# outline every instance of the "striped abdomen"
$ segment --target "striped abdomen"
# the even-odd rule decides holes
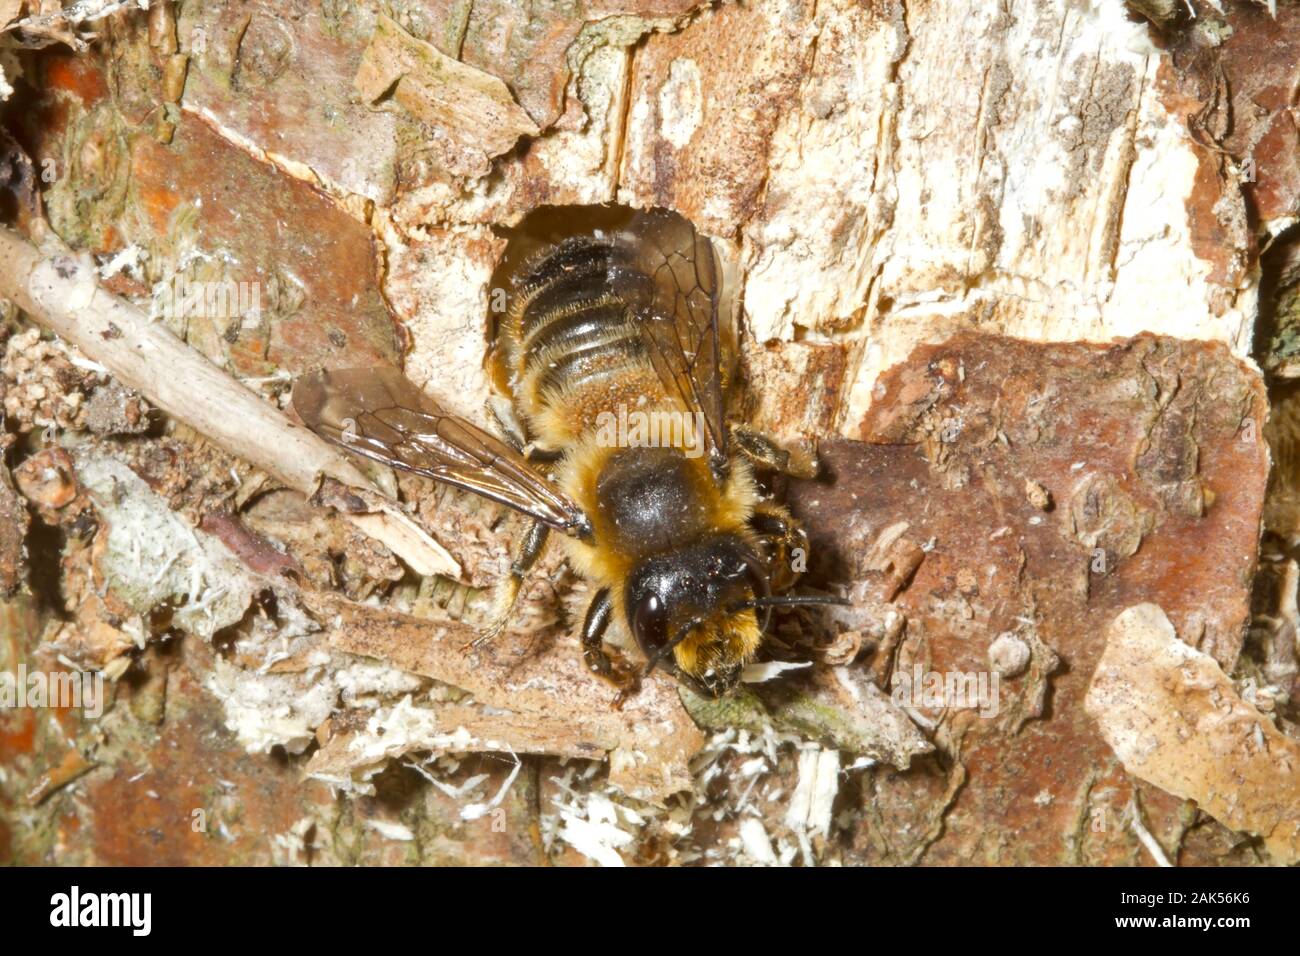
[[[596,418],[602,411],[617,414],[620,403],[630,409],[662,405],[666,396],[647,354],[646,343],[610,278],[618,269],[627,275],[628,265],[620,252],[596,237],[580,235],[552,247],[526,265],[518,275],[503,329],[506,360],[516,405],[543,446],[562,448],[596,427]]]

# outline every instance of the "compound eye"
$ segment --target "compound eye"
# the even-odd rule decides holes
[[[667,607],[657,594],[649,593],[640,599],[633,610],[631,622],[633,634],[643,653],[650,656],[665,645],[668,639],[667,631],[668,623]]]

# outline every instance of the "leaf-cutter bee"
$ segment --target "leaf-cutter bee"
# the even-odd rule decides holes
[[[497,415],[503,438],[447,413],[395,369],[353,369],[315,372],[298,379],[292,403],[308,427],[354,453],[477,493],[534,519],[499,587],[496,620],[483,639],[499,631],[552,530],[563,533],[570,564],[596,588],[580,632],[587,667],[631,692],[654,667],[662,666],[699,693],[716,697],[736,687],[743,667],[754,659],[776,604],[843,603],[831,596],[785,594],[797,578],[791,557],[807,538],[787,509],[759,493],[753,466],[812,476],[816,461],[792,455],[732,416],[737,351],[734,323],[723,311],[718,263],[711,243],[675,212],[598,206],[543,209],[511,242],[497,274],[509,297],[486,366],[514,415]],[[609,626],[625,627],[647,659],[641,669],[631,668],[605,645]]]

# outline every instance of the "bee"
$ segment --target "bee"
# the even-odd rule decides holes
[[[736,336],[711,242],[675,211],[600,207],[555,207],[529,218],[535,224],[512,239],[496,275],[508,296],[486,364],[498,395],[500,437],[448,413],[395,369],[345,369],[309,373],[296,381],[292,401],[307,426],[353,453],[482,495],[533,519],[498,590],[493,622],[480,641],[504,627],[524,581],[554,531],[562,534],[569,562],[595,588],[580,632],[587,669],[621,687],[620,703],[657,666],[697,692],[715,698],[733,689],[759,651],[774,605],[845,603],[830,595],[786,593],[797,581],[795,549],[807,549],[806,535],[786,508],[760,492],[755,468],[808,477],[817,473],[816,459],[783,449],[732,414],[737,405]],[[646,660],[635,668],[605,641],[611,627],[625,629]]]

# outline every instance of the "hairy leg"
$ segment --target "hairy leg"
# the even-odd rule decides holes
[[[508,410],[504,410],[498,402],[488,402],[488,409],[499,434],[506,443],[525,456],[529,463],[540,466],[542,470],[563,458],[563,453],[556,450],[541,448],[529,442],[527,436],[520,430],[521,426],[507,418]]]
[[[807,567],[808,551],[807,535],[799,524],[784,506],[770,501],[759,502],[750,520],[750,525],[759,538],[760,557],[767,565],[770,585],[774,593],[781,593],[792,587]]]
[[[760,467],[795,477],[809,479],[816,477],[819,471],[819,464],[814,456],[793,452],[780,446],[774,440],[743,423],[733,423],[730,428],[730,436],[738,450]]]
[[[620,692],[615,705],[621,708],[623,701],[637,690],[640,684],[640,673],[619,655],[612,656],[605,646],[603,639],[613,614],[613,604],[608,588],[602,588],[593,598],[588,607],[581,633],[584,660],[589,670],[612,683]]]
[[[492,614],[488,626],[469,646],[479,647],[499,634],[508,623],[522,587],[522,583],[543,552],[547,541],[550,529],[540,522],[534,521],[522,539],[513,559],[507,576],[498,582],[494,590]]]
[[[507,625],[527,574],[536,563],[544,549],[548,538],[549,529],[539,522],[534,522],[518,546],[507,576],[495,586],[493,598],[493,606],[487,627],[467,646],[478,647],[496,637]],[[558,460],[562,455],[530,446],[518,423],[512,420],[513,416],[496,401],[488,401],[487,407],[502,439],[545,472],[548,466]]]

